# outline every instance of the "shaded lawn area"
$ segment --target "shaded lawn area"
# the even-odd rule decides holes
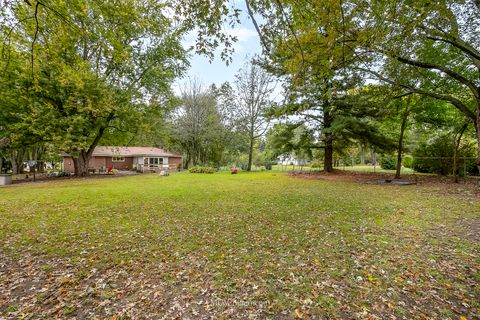
[[[424,319],[429,318],[472,319],[480,317],[480,272],[478,227],[480,223],[480,200],[476,197],[464,197],[440,193],[430,187],[414,186],[381,186],[356,183],[307,180],[288,177],[281,173],[263,172],[232,175],[223,172],[210,175],[181,173],[165,177],[150,175],[105,179],[76,179],[14,186],[0,189],[0,318],[115,318],[119,319],[200,318],[339,318]]]

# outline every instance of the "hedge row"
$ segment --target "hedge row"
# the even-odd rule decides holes
[[[193,167],[189,169],[190,174],[191,173],[204,173],[211,174],[215,172],[215,169],[212,167]]]

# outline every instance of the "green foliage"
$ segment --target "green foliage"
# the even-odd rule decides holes
[[[413,160],[414,162],[413,156],[409,155],[404,155],[402,159],[402,166],[406,168],[412,169],[413,167]]]
[[[381,168],[387,170],[394,170],[396,167],[396,161],[397,163],[395,156],[394,156],[390,154],[385,154],[381,156],[380,161]]]
[[[24,146],[46,141],[58,150],[72,154],[77,161],[82,161],[84,172],[86,159],[105,134],[105,141],[123,144],[139,141],[151,145],[159,145],[159,137],[152,137],[152,132],[164,134],[148,121],[150,105],[171,105],[172,97],[170,86],[174,79],[183,73],[187,65],[187,51],[181,44],[182,36],[194,29],[198,34],[195,51],[209,55],[222,44],[226,44],[221,56],[227,58],[234,36],[225,34],[220,26],[228,7],[218,2],[213,8],[206,2],[171,1],[160,4],[154,0],[113,2],[88,0],[80,1],[65,1],[55,0],[44,2],[33,0],[21,2],[8,2],[0,8],[0,29],[5,36],[2,51],[0,88],[2,93],[0,117],[1,125],[6,118],[11,125],[0,128],[0,140],[5,135],[11,148],[17,144]],[[238,13],[232,13],[227,20],[234,22]]]
[[[342,115],[341,97],[350,95],[364,84],[365,79],[373,77],[386,84],[381,105],[386,105],[390,99],[413,93],[446,102],[451,110],[454,106],[471,123],[477,123],[480,105],[479,70],[480,43],[478,32],[480,25],[478,1],[369,1],[360,0],[346,1],[288,1],[277,2],[250,1],[255,14],[259,15],[261,39],[267,56],[265,66],[272,72],[286,77],[289,95],[288,104],[275,111],[276,116],[307,114],[313,126],[318,125],[319,140],[327,144],[334,140],[334,146],[338,151],[352,139],[384,144],[388,140],[376,134],[370,135],[369,123],[357,115],[346,121],[346,115],[355,115],[355,110],[345,109]],[[425,104],[417,109],[431,109],[414,116],[425,120],[442,118],[442,112],[437,112]],[[390,140],[398,130],[401,119],[397,116],[387,132],[391,132]],[[409,120],[410,109],[398,114]],[[480,143],[480,131],[477,129],[477,143]]]
[[[222,121],[221,114],[217,104],[216,91],[212,88],[204,88],[201,83],[194,79],[184,85],[182,92],[181,102],[176,111],[174,119],[172,119],[173,133],[173,139],[180,147],[186,155],[185,160],[187,166],[192,166],[204,165],[212,163],[218,164],[221,160],[223,151],[225,147],[224,140],[227,129]]]
[[[303,159],[310,159],[312,156],[312,148],[314,145],[314,139],[312,130],[309,130],[306,126],[299,123],[279,123],[281,124],[276,124],[267,132],[266,149],[267,159],[276,160],[280,155],[291,154]]]
[[[450,134],[440,134],[429,140],[420,143],[413,153],[413,167],[415,171],[427,173],[434,173],[442,175],[447,175],[452,174],[454,150],[454,143]],[[458,159],[458,173],[463,174],[463,169],[465,165],[468,174],[478,174],[477,168],[475,162],[475,148],[473,143],[468,143],[468,142],[461,145],[457,157],[460,158],[471,158],[469,159]]]
[[[189,172],[192,173],[202,173],[211,174],[215,172],[215,168],[211,167],[204,167],[197,166],[189,168]]]
[[[324,165],[323,161],[317,159],[312,161],[311,160],[310,167],[316,169],[322,168],[323,170]]]

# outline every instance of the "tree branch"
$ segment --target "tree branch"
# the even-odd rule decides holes
[[[90,145],[89,149],[87,151],[87,157],[90,157],[98,143],[102,137],[104,133],[104,132],[108,126],[109,122],[115,117],[115,114],[112,110],[108,115],[106,119],[106,121],[107,125],[101,126],[98,131],[98,132],[93,141]]]
[[[479,67],[480,67],[480,52],[466,43],[460,39],[454,39],[454,40],[438,37],[431,36],[427,36],[428,39],[435,41],[440,41],[448,43],[454,46],[462,51],[472,58],[473,58],[475,64]]]
[[[255,28],[258,34],[263,47],[268,52],[266,53],[270,53],[270,47],[265,39],[255,18],[252,10],[249,3],[249,0],[245,0],[247,11],[250,18],[251,18]]]
[[[452,70],[446,67],[440,65],[422,62],[410,59],[396,55],[394,55],[394,58],[401,62],[409,65],[426,69],[435,69],[440,71],[448,75],[452,78],[467,86],[472,92],[477,99],[480,98],[479,93],[475,84],[471,81],[463,76]]]
[[[39,30],[38,13],[38,9],[39,7],[42,3],[38,1],[37,2],[35,6],[35,14],[34,12],[35,26],[36,24],[34,36],[31,46],[31,64],[32,80],[34,77],[34,50],[35,42],[36,42]],[[31,3],[26,2],[29,4]]]
[[[473,121],[476,124],[476,117],[475,113],[468,108],[464,103],[457,99],[451,96],[434,93],[421,90],[409,85],[397,83],[396,81],[387,78],[383,76],[377,72],[363,68],[357,67],[358,70],[369,73],[373,75],[378,79],[393,85],[399,87],[406,89],[414,93],[429,96],[436,99],[450,102],[453,105],[460,111]]]

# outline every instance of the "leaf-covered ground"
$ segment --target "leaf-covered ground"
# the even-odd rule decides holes
[[[480,263],[479,258],[480,202],[478,197],[452,194],[431,186],[383,186],[341,181],[326,181],[291,178],[279,172],[233,174],[221,173],[208,175],[181,173],[165,177],[149,175],[107,179],[75,179],[19,185],[0,188],[0,319],[49,319],[53,318],[100,319],[232,319],[350,318],[381,319],[478,319],[480,315]]]

